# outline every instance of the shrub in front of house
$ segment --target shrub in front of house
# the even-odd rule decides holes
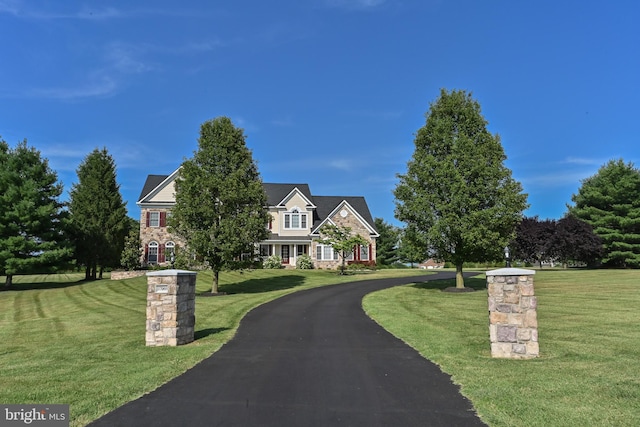
[[[282,261],[281,257],[277,255],[272,255],[265,259],[263,263],[263,268],[268,269],[279,269],[283,268]]]
[[[374,270],[376,270],[376,265],[374,261],[364,261],[362,262],[350,262],[347,267],[347,270],[352,271]]]
[[[296,263],[296,268],[299,269],[314,269],[313,262],[310,256],[306,254],[305,254],[298,256]]]

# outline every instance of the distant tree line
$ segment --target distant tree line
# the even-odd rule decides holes
[[[69,202],[62,202],[63,185],[40,152],[23,141],[12,148],[0,137],[0,275],[5,276],[5,288],[11,287],[14,275],[54,272],[64,270],[84,268],[86,280],[100,278],[104,269],[120,266],[126,237],[130,232],[138,233],[137,221],[129,218],[116,179],[115,162],[106,149],[96,149],[86,157],[77,169],[78,181],[71,188]]]

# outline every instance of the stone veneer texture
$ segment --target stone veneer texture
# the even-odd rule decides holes
[[[534,294],[534,285],[533,276],[536,271],[511,268],[507,268],[487,272],[488,306],[489,310],[491,351],[492,357],[497,358],[527,359],[538,357],[539,353],[537,312],[537,299]]]
[[[185,344],[194,341],[195,313],[195,291],[196,273],[182,270],[163,270],[161,271],[147,273],[147,288],[146,333],[145,338],[147,346],[173,346]]]

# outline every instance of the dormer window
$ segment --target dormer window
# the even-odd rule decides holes
[[[307,213],[302,213],[299,208],[295,207],[289,212],[284,212],[284,229],[307,229]]]

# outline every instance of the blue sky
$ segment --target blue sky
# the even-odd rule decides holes
[[[413,135],[425,122],[424,116],[442,88],[469,90],[480,103],[491,132],[500,134],[508,159],[506,163],[529,196],[528,215],[560,219],[583,180],[612,158],[640,164],[638,133],[640,103],[640,3],[631,0],[607,1],[349,0],[318,0],[150,1],[0,0],[0,136],[12,146],[26,138],[50,163],[69,192],[81,160],[95,148],[106,147],[116,161],[121,191],[131,216],[138,219],[137,198],[148,174],[169,174],[196,150],[200,123],[224,115],[243,128],[264,182],[308,182],[314,195],[365,195],[373,215],[395,224],[393,190],[413,151]]]

